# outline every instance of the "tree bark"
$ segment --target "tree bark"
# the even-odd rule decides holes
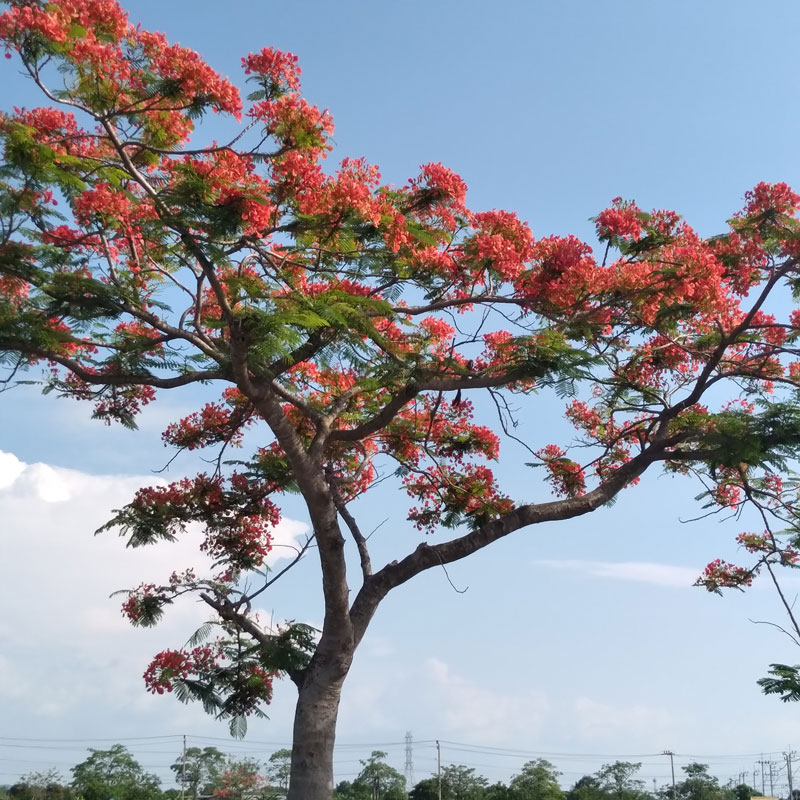
[[[337,652],[320,655],[319,649],[304,672],[298,686],[299,694],[295,712],[290,781],[286,800],[331,800],[333,792],[333,751],[342,685],[351,665],[354,646]]]

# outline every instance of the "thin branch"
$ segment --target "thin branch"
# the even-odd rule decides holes
[[[447,580],[451,587],[456,593],[461,594],[465,594],[468,590],[470,586],[466,586],[463,590],[456,587],[451,578],[447,569],[446,565],[442,562],[440,565],[444,573]]]
[[[350,531],[357,548],[360,560],[362,574],[365,579],[372,575],[371,561],[366,539],[362,533],[355,519],[348,509],[345,501],[340,492],[337,479],[326,469],[326,475],[334,505]]]
[[[307,551],[315,540],[315,536],[311,535],[297,552],[295,558],[287,565],[275,574],[272,578],[267,580],[261,588],[246,597],[247,602],[250,602],[278,580],[299,562],[300,562]]]
[[[775,575],[770,562],[765,560],[764,563],[775,587],[784,608],[795,632],[800,638],[800,627],[796,618],[792,607],[788,602]]]
[[[775,623],[769,621],[757,620],[752,619],[748,618],[748,622],[749,621],[754,624],[768,625],[777,629],[789,637],[796,646],[800,647],[800,640],[794,635],[781,626]]]
[[[511,411],[505,398],[496,390],[490,388],[488,391],[495,405],[502,430],[507,437],[516,442],[526,449],[531,455],[538,458],[535,451],[524,441],[510,432],[502,409],[500,403],[501,399],[506,412],[515,428],[517,424],[511,415]]]

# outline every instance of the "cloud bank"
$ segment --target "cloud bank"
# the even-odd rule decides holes
[[[536,565],[551,569],[568,570],[582,573],[592,576],[616,580],[631,581],[666,587],[685,588],[694,584],[702,570],[697,567],[689,567],[648,562],[611,562],[580,560],[536,560]]]
[[[88,708],[137,712],[157,703],[174,717],[180,717],[176,703],[155,699],[145,694],[141,675],[151,656],[165,647],[179,647],[209,615],[204,604],[188,599],[169,608],[162,623],[154,629],[133,629],[120,613],[121,597],[110,597],[111,593],[147,582],[163,583],[172,571],[194,566],[200,574],[210,563],[198,550],[200,531],[189,531],[176,542],[135,549],[126,549],[124,540],[110,531],[94,537],[94,531],[110,518],[113,510],[127,503],[139,487],[164,482],[149,476],[92,475],[39,463],[27,465],[12,454],[0,451],[0,584],[7,612],[0,617],[0,702],[36,717],[69,717]],[[285,519],[276,532],[276,544],[292,545],[306,530],[305,524]],[[294,551],[280,546],[273,559],[294,555]]]

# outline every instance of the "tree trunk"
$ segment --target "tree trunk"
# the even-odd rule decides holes
[[[287,800],[331,800],[333,789],[333,752],[341,690],[352,660],[353,653],[351,648],[348,652],[341,652],[332,657],[320,657],[319,649],[304,674],[300,684],[293,731],[291,771]]]

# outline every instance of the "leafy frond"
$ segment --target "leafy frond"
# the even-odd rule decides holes
[[[761,678],[757,682],[765,694],[778,694],[783,702],[800,702],[800,665],[791,666],[780,664],[771,664],[769,672],[772,677]]]

